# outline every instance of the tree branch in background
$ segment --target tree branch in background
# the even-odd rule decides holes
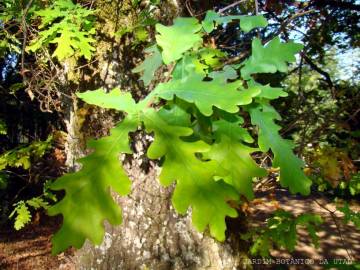
[[[242,1],[237,1],[223,8],[218,10],[218,13],[221,14],[225,12],[227,10],[233,7],[235,7],[235,6],[240,4],[241,3],[246,2],[246,0],[240,0]]]
[[[257,0],[254,0],[255,4],[255,14],[258,15],[259,13],[259,5]]]
[[[338,8],[356,11],[360,11],[360,5],[355,4],[343,1],[331,0],[314,0],[316,1],[312,1],[312,2],[309,6],[317,7],[319,8],[323,8],[327,6],[337,7]]]
[[[331,92],[334,99],[335,97],[335,86],[331,78],[330,74],[322,69],[313,62],[309,56],[308,56],[303,52],[302,51],[301,55],[306,62],[310,67],[324,77],[325,82],[327,83],[331,90]]]
[[[26,17],[29,10],[33,2],[33,0],[30,0],[23,11],[22,19],[22,23],[23,39],[21,57],[21,74],[24,78],[25,71],[24,69],[25,55],[25,51],[27,39],[27,28]]]
[[[296,13],[287,19],[283,20],[279,18],[273,12],[269,11],[269,14],[280,23],[280,27],[278,31],[276,32],[275,36],[280,35],[278,34],[283,33],[285,37],[283,38],[287,41],[289,39],[289,35],[286,29],[289,23],[297,18],[316,12],[315,10],[307,10],[309,11],[305,11],[297,13]],[[324,80],[328,85],[331,91],[332,97],[335,98],[335,94],[336,90],[335,86],[331,78],[330,74],[322,69],[312,61],[310,57],[303,52],[301,54],[302,59],[309,65],[311,69],[317,72],[321,75],[323,76]],[[272,39],[272,35],[271,38],[269,39]]]

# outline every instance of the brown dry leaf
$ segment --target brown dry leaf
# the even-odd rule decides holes
[[[55,148],[54,152],[54,156],[56,160],[60,163],[64,163],[66,159],[64,152],[60,149],[59,148]]]
[[[260,198],[259,198],[252,200],[251,204],[252,203],[254,205],[260,205],[264,203],[264,200]]]
[[[355,173],[356,173],[357,170],[354,164],[347,154],[343,153],[340,157],[340,164],[342,168],[343,174],[346,180],[350,180],[352,175]]]

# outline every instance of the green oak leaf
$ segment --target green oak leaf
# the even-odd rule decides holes
[[[170,126],[153,110],[148,110],[144,115],[144,121],[147,131],[155,133],[155,139],[148,150],[148,157],[154,159],[164,157],[164,161],[160,177],[161,184],[165,186],[170,186],[176,180],[176,186],[173,194],[172,201],[175,208],[180,214],[185,214],[188,208],[192,207],[192,218],[194,226],[200,231],[204,231],[208,224],[210,228],[210,234],[220,241],[225,240],[225,233],[226,227],[225,220],[225,216],[236,217],[238,213],[227,202],[230,200],[238,200],[238,193],[229,185],[222,181],[214,181],[213,177],[217,174],[218,164],[214,161],[203,161],[196,157],[196,153],[202,153],[209,150],[209,146],[202,141],[190,142],[183,141],[180,137],[192,135],[192,129],[186,127]]]
[[[262,44],[260,39],[255,38],[252,43],[252,55],[244,62],[244,66],[241,70],[242,77],[245,79],[250,79],[251,74],[260,73],[274,73],[278,71],[283,72],[287,72],[287,63],[293,62],[296,60],[294,55],[300,51],[303,47],[303,45],[298,43],[290,42],[285,43],[281,43],[279,37],[276,37],[264,46]]]
[[[68,10],[71,10],[77,7],[71,2],[73,1],[68,0],[66,1],[55,1],[52,7],[51,7],[45,9],[41,9],[37,11],[35,11],[35,15],[41,17],[41,23],[39,26],[40,29],[42,29],[46,26],[50,24],[54,21],[59,18],[62,18],[68,16]]]
[[[182,79],[174,79],[166,83],[161,83],[154,89],[154,95],[167,100],[172,100],[175,96],[188,102],[195,104],[202,114],[209,117],[213,112],[213,106],[214,106],[230,113],[235,113],[239,110],[238,105],[244,105],[252,103],[252,98],[260,93],[260,89],[254,87],[246,89],[242,88],[242,82],[238,81],[226,83],[220,78],[213,79],[212,81],[203,81],[203,78],[200,74],[194,73]]]
[[[261,91],[257,98],[263,98],[271,100],[276,99],[280,97],[284,97],[288,96],[288,93],[283,90],[283,88],[275,87],[271,87],[270,84],[266,85],[259,84],[251,80],[249,80],[248,85],[251,87],[255,87],[260,88]]]
[[[57,29],[59,36],[50,41],[50,43],[56,43],[57,47],[52,56],[58,58],[58,60],[62,60],[70,57],[74,55],[76,49],[77,51],[87,59],[90,60],[92,52],[96,50],[91,44],[95,42],[96,40],[90,37],[88,33],[81,31],[75,26],[67,23],[64,23],[57,27],[54,26],[48,30],[53,28]],[[31,47],[27,49],[34,51],[37,47]],[[47,38],[50,38],[48,34],[47,33]]]
[[[268,24],[266,19],[261,15],[256,15],[258,16],[242,16],[240,19],[240,26],[243,31],[247,33],[248,32],[255,28],[261,27],[262,28],[267,26]]]
[[[267,22],[265,18],[261,15],[253,16],[221,16],[217,13],[211,10],[209,10],[206,15],[205,19],[203,20],[202,25],[204,29],[207,33],[209,33],[213,31],[217,25],[225,24],[230,22],[234,20],[240,20],[240,28],[246,33],[257,27],[266,27],[268,23]]]
[[[195,72],[205,76],[206,74],[205,70],[207,70],[208,66],[200,62],[200,59],[194,54],[185,54],[181,59],[181,60],[176,63],[174,70],[172,73],[172,78],[175,79],[182,79],[194,73]]]
[[[237,78],[238,76],[236,70],[232,67],[228,65],[226,65],[222,70],[218,71],[214,71],[209,74],[209,78],[210,77],[214,79],[221,79],[225,82],[227,82],[227,80],[233,80]]]
[[[59,231],[55,234],[52,240],[53,246],[52,253],[56,254],[71,246],[78,248],[82,246],[87,237],[95,244],[100,244],[104,235],[104,230],[103,223],[106,218],[112,226],[120,224],[122,220],[120,207],[114,201],[110,192],[110,188],[121,195],[127,195],[130,190],[130,182],[124,170],[120,165],[119,153],[131,153],[129,145],[128,133],[137,129],[137,123],[132,119],[126,118],[121,123],[111,130],[111,135],[97,140],[90,140],[87,147],[94,150],[91,154],[79,160],[82,165],[82,169],[78,172],[67,174],[59,178],[52,184],[51,189],[56,190],[65,190],[65,195],[63,199],[53,206],[48,209],[48,214],[52,216],[62,214],[63,216],[63,224]]]
[[[181,58],[184,52],[185,52],[196,46],[202,42],[202,38],[199,32],[201,29],[201,24],[194,18],[176,18],[172,26],[165,26],[161,24],[156,24],[156,29],[157,33],[156,38],[157,43],[162,49],[162,57],[165,64],[168,64]]]
[[[26,47],[27,52],[28,51],[35,52],[40,49],[43,45],[48,45],[51,40],[55,38],[59,30],[62,28],[63,24],[58,23],[56,24],[55,24],[50,28],[39,33],[39,38],[31,42],[31,44]]]
[[[40,17],[41,21],[39,34],[26,49],[35,52],[44,46],[46,46],[50,43],[55,43],[57,46],[52,56],[57,58],[60,61],[73,56],[83,56],[88,60],[90,59],[94,51],[97,50],[91,45],[97,41],[92,37],[96,32],[92,15],[94,14],[94,10],[90,10],[85,8],[79,4],[75,4],[70,0],[57,0],[47,8],[39,10],[35,12],[35,17]]]
[[[73,33],[66,28],[64,28],[59,31],[60,35],[60,36],[53,39],[50,43],[57,43],[57,47],[52,55],[52,57],[56,57],[60,60],[63,60],[73,55],[74,54],[74,50],[72,46],[72,37]]]
[[[13,218],[11,217],[15,216],[15,221],[14,226],[15,230],[19,230],[21,229],[27,224],[31,221],[31,214],[25,202],[21,200],[14,205],[15,207],[11,214],[10,213],[9,218]]]
[[[42,198],[40,197],[35,197],[31,199],[26,201],[27,204],[35,209],[43,208],[46,209],[49,207],[49,203]]]
[[[143,72],[143,75],[139,78],[143,81],[145,86],[148,86],[153,79],[156,71],[162,64],[162,58],[161,53],[156,45],[151,47],[146,49],[145,52],[150,54],[150,56],[147,56],[143,62],[132,70],[132,72],[137,73]]]
[[[115,109],[120,111],[124,111],[128,113],[136,113],[138,109],[136,104],[129,92],[124,92],[117,88],[116,88],[111,91],[107,93],[102,89],[92,91],[88,91],[81,93],[77,93],[77,96],[89,104],[100,106],[100,107],[110,109]]]
[[[227,54],[221,51],[221,50],[208,47],[202,48],[204,49],[199,50],[199,55],[201,63],[202,62],[208,66],[212,68],[216,68],[221,66],[222,64],[221,59],[223,59],[226,55]]]
[[[266,170],[260,168],[252,158],[250,154],[258,150],[258,149],[247,147],[239,141],[244,141],[249,143],[253,143],[253,139],[245,129],[239,126],[239,122],[230,122],[223,120],[214,121],[214,132],[216,137],[216,141],[211,147],[211,149],[205,156],[213,160],[216,160],[224,170],[229,173],[226,175],[218,175],[218,177],[224,179],[224,181],[235,187],[240,194],[245,195],[249,200],[254,198],[252,183],[252,179],[255,177],[261,177],[266,176]]]
[[[77,31],[73,32],[72,46],[77,49],[79,50],[80,54],[84,56],[87,60],[90,60],[93,53],[93,52],[97,50],[91,44],[96,42],[96,40],[90,37],[89,37],[88,33],[80,31]]]
[[[189,127],[191,123],[191,115],[184,110],[183,108],[176,104],[171,104],[169,109],[164,107],[159,110],[158,113],[160,116],[167,124],[176,126],[180,126]]]
[[[304,173],[302,169],[304,166],[304,162],[296,156],[294,154],[292,150],[292,144],[288,141],[282,138],[279,133],[280,126],[275,123],[275,120],[280,120],[280,117],[276,111],[271,106],[265,104],[261,104],[251,107],[249,111],[251,118],[251,122],[259,127],[259,137],[258,141],[260,149],[265,152],[271,149],[274,154],[273,167],[280,167],[280,182],[283,187],[288,187],[293,194],[298,192],[304,195],[308,195],[310,192],[311,181]]]
[[[240,117],[235,115],[235,119],[232,119],[232,121],[225,120],[223,119],[213,122],[213,130],[217,139],[220,139],[221,135],[223,135],[229,138],[234,142],[243,141],[247,143],[252,143],[255,141],[254,140],[246,129],[240,126],[242,125],[244,120]]]

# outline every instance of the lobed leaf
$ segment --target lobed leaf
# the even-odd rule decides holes
[[[156,38],[157,43],[162,49],[162,57],[165,64],[168,64],[181,58],[183,53],[198,45],[202,42],[201,34],[199,32],[201,29],[201,24],[194,18],[176,18],[172,26],[165,26],[161,24],[156,24],[156,29],[157,33]]]
[[[271,149],[274,154],[273,167],[280,167],[280,182],[283,187],[288,187],[293,194],[298,192],[304,195],[308,195],[310,192],[311,181],[304,173],[302,169],[304,166],[304,162],[293,154],[291,143],[280,136],[278,132],[281,128],[274,121],[281,119],[278,114],[271,106],[264,104],[261,104],[251,107],[249,111],[251,118],[251,122],[259,127],[259,134],[258,143],[261,150],[265,152]]]
[[[144,121],[147,131],[155,133],[155,139],[148,150],[148,154],[149,158],[156,159],[164,156],[165,160],[163,164],[160,179],[161,184],[168,187],[172,182],[176,180],[176,186],[173,194],[172,201],[175,208],[180,214],[185,214],[188,208],[192,207],[192,218],[194,226],[200,231],[204,231],[207,225],[209,225],[211,235],[222,242],[225,238],[225,232],[226,228],[225,219],[226,216],[237,217],[237,211],[228,205],[228,200],[238,200],[238,195],[234,188],[222,181],[214,181],[213,176],[217,174],[218,164],[214,161],[203,161],[195,156],[196,154],[205,152],[209,150],[209,146],[203,142],[199,141],[193,142],[184,142],[181,137],[191,135],[193,131],[189,128],[168,125],[154,110],[149,110],[144,113]]]
[[[288,96],[288,93],[283,90],[283,88],[275,87],[271,87],[270,84],[266,85],[259,84],[254,82],[250,80],[249,82],[248,82],[251,87],[256,87],[260,89],[261,91],[257,97],[259,98],[263,98],[271,100],[276,99],[280,97],[284,97]]]
[[[209,10],[206,14],[206,16],[202,23],[202,25],[204,29],[207,33],[209,33],[213,31],[217,25],[226,24],[234,20],[240,20],[240,28],[246,33],[257,27],[266,27],[268,23],[266,19],[261,15],[253,16],[222,16],[215,12],[211,10]]]
[[[142,63],[132,70],[132,72],[137,73],[143,72],[143,75],[139,78],[144,81],[144,86],[148,86],[153,79],[155,73],[162,64],[162,58],[161,53],[156,45],[145,50],[146,53],[150,53],[151,55],[146,57],[144,61]]]
[[[283,72],[287,72],[287,64],[296,60],[294,55],[300,51],[303,47],[303,45],[298,43],[291,42],[285,43],[281,43],[279,37],[276,37],[264,46],[262,44],[260,39],[256,38],[252,41],[252,55],[244,62],[244,66],[241,70],[241,74],[244,79],[250,79],[251,74],[260,73],[274,73],[278,71]]]
[[[249,143],[253,142],[253,139],[245,129],[239,126],[239,122],[229,122],[224,120],[220,120],[213,123],[215,134],[217,140],[211,147],[210,151],[205,156],[218,162],[219,164],[227,173],[223,175],[216,175],[220,178],[224,179],[225,182],[233,186],[241,194],[245,196],[249,199],[254,199],[252,181],[254,177],[261,177],[266,176],[266,170],[260,168],[252,158],[250,154],[258,150],[257,149],[248,147],[239,141],[244,141]]]
[[[38,38],[34,39],[28,47],[27,45],[27,50],[35,52],[41,48],[51,43],[57,44],[56,48],[52,56],[57,58],[60,61],[76,55],[77,56],[84,56],[88,61],[91,57],[94,50],[96,49],[91,45],[96,41],[91,37],[95,32],[94,23],[91,16],[94,12],[93,10],[89,10],[78,4],[74,4],[71,0],[56,0],[50,7],[36,11],[35,13],[36,17],[41,17],[41,23],[39,28],[44,30],[39,32]]]
[[[77,93],[77,96],[87,103],[109,109],[115,109],[120,111],[124,111],[128,113],[133,113],[137,112],[136,104],[129,92],[124,92],[117,88],[115,88],[107,94],[104,89],[100,89],[92,91],[88,91],[81,93]]]
[[[113,199],[110,192],[110,188],[121,195],[127,195],[130,190],[130,182],[124,170],[120,165],[119,156],[120,153],[131,153],[129,145],[128,133],[137,129],[137,122],[130,118],[127,118],[111,130],[111,135],[98,140],[93,140],[88,143],[88,147],[94,150],[93,153],[79,160],[83,167],[80,171],[62,176],[52,184],[51,189],[56,190],[65,190],[65,194],[64,198],[48,210],[49,215],[63,214],[63,224],[61,228],[54,236],[52,240],[53,246],[52,253],[56,254],[71,246],[78,248],[82,246],[86,238],[90,239],[94,244],[100,244],[104,235],[104,230],[103,223],[106,218],[111,225],[117,225],[121,223],[121,210],[118,205]]]
[[[195,104],[202,114],[209,117],[213,112],[213,106],[214,106],[230,113],[235,113],[239,110],[238,105],[244,105],[252,103],[252,98],[260,93],[260,89],[256,88],[250,88],[246,89],[242,88],[242,81],[236,81],[231,83],[227,83],[222,80],[217,78],[210,81],[203,81],[203,78],[200,74],[194,73],[183,79],[174,79],[166,83],[161,83],[155,88],[154,93],[161,98],[168,100],[172,100],[175,96],[188,102]],[[239,92],[238,89],[242,89]]]
[[[14,215],[15,217],[14,229],[19,230],[21,229],[27,224],[31,221],[31,214],[25,202],[24,201],[20,201],[18,202],[17,202],[14,209],[10,215],[9,214],[9,218],[12,218]]]

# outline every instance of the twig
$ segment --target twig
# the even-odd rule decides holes
[[[329,86],[331,91],[332,97],[335,98],[336,96],[334,83],[333,83],[329,74],[329,73],[323,70],[313,62],[309,56],[308,56],[303,52],[301,52],[301,55],[306,62],[308,63],[311,68],[320,74],[324,77],[324,79]]]
[[[326,6],[330,6],[342,9],[356,11],[360,11],[360,5],[358,5],[357,1],[353,1],[356,3],[351,3],[346,1],[330,0],[323,0],[319,1],[312,1],[311,5],[309,6],[314,6],[318,8],[325,8]]]
[[[218,13],[221,14],[225,12],[227,10],[231,8],[236,6],[237,5],[241,3],[246,2],[246,0],[239,0],[241,1],[237,1],[223,8],[218,10]]]
[[[98,59],[96,59],[88,63],[78,67],[74,68],[74,71],[85,67],[88,66],[89,66],[94,63],[98,61]]]
[[[256,17],[259,13],[259,7],[258,2],[259,1],[255,0],[255,11]]]
[[[226,61],[225,61],[223,66],[236,63],[239,62],[240,62],[246,58],[250,53],[250,51],[246,51],[234,57],[230,58]]]
[[[329,73],[323,70],[314,63],[309,56],[307,56],[304,52],[300,52],[301,56],[306,62],[310,67],[324,77],[324,79],[329,86],[331,91],[332,97],[335,98],[336,96],[336,89],[333,82],[332,81],[330,76]],[[285,20],[282,20],[277,17],[273,12],[269,12],[270,15],[280,23],[280,27],[276,34],[276,36],[283,32],[285,36],[285,38],[286,42],[289,38],[289,36],[285,28],[289,23],[295,19],[306,15],[317,11],[313,10],[314,9],[294,14],[289,18]]]
[[[348,122],[351,120],[357,121],[356,120],[356,116],[359,112],[360,114],[360,109],[358,109],[345,121]]]
[[[348,250],[345,244],[345,241],[341,231],[340,226],[337,221],[338,217],[335,214],[336,210],[333,211],[328,208],[324,205],[319,202],[315,199],[314,200],[316,204],[317,204],[322,208],[328,212],[329,212],[330,215],[335,225],[338,232],[340,238],[342,242],[343,247],[345,250],[350,260],[353,258],[352,254],[349,253],[352,253],[352,249],[351,252]]]
[[[189,3],[189,0],[186,0],[185,4],[186,8],[191,16],[194,17],[194,12],[193,14],[192,9]]]
[[[26,16],[32,4],[33,0],[30,0],[23,11],[22,20],[23,42],[22,45],[21,65],[21,73],[24,78],[24,69],[25,55],[25,51],[27,39],[27,31]]]
[[[280,27],[276,34],[274,35],[278,36],[282,31],[285,35],[287,39],[288,37],[288,35],[285,29],[292,21],[300,17],[316,12],[315,10],[307,10],[309,11],[300,12],[293,15],[287,19],[283,20],[279,19],[273,12],[269,12],[270,15],[278,21],[280,22]]]

